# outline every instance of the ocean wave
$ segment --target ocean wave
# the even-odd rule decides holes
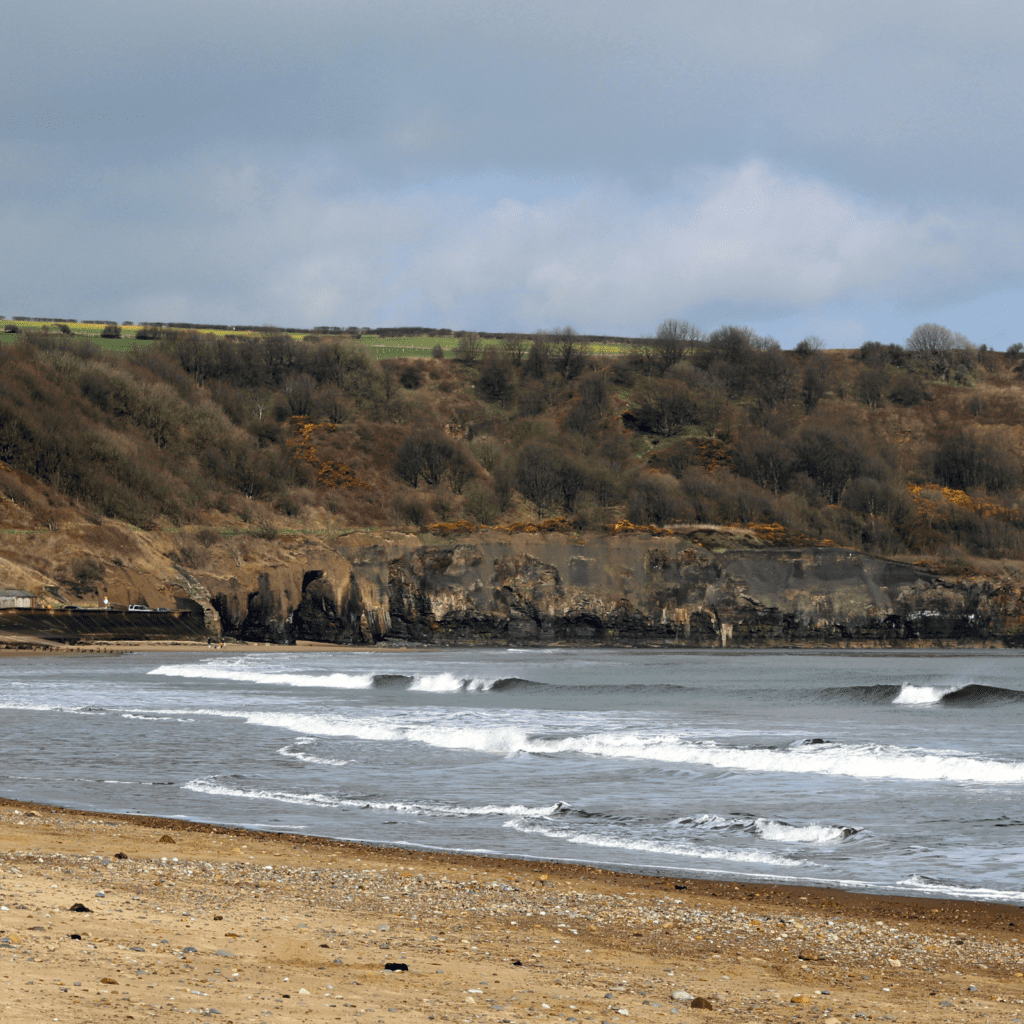
[[[395,813],[434,817],[481,817],[490,816],[547,817],[566,809],[570,805],[560,802],[550,805],[538,807],[517,804],[511,805],[492,804],[471,806],[430,802],[382,800],[367,798],[332,796],[320,793],[296,793],[284,791],[240,788],[206,779],[197,779],[184,784],[184,789],[202,794],[274,801],[308,806],[380,810]]]
[[[249,723],[290,729],[303,734],[352,737],[365,740],[418,742],[448,750],[468,750],[503,756],[520,753],[537,754],[578,754],[586,756],[700,765],[727,770],[851,776],[861,778],[996,784],[1024,784],[1024,762],[999,760],[956,751],[898,747],[894,745],[829,743],[783,747],[726,746],[710,740],[688,740],[670,732],[628,730],[555,737],[532,734],[520,725],[486,726],[459,724],[399,724],[393,719],[265,712],[247,714]]]
[[[679,819],[674,823],[684,828],[690,828],[701,831],[723,833],[744,833],[772,842],[813,844],[818,845],[834,844],[858,834],[861,830],[850,826],[840,826],[813,822],[801,825],[795,825],[782,821],[760,817],[746,817],[707,814],[689,818]]]
[[[943,881],[918,874],[913,874],[907,878],[898,882],[897,886],[931,894],[940,894],[957,899],[984,900],[998,900],[1002,902],[1019,902],[1024,900],[1024,891],[1002,890],[980,887],[971,887]]]
[[[813,691],[812,695],[834,702],[869,703],[880,705],[902,705],[975,707],[1024,702],[1024,690],[973,683],[926,684],[906,682],[900,685],[886,684],[846,687],[831,687]]]
[[[338,689],[402,688],[413,692],[442,693],[502,691],[523,688],[542,687],[546,684],[518,677],[489,678],[465,677],[449,672],[422,675],[401,673],[348,673],[306,674],[273,670],[263,666],[221,662],[215,663],[161,665],[149,671],[149,675],[186,679],[216,680],[295,687],[314,687]]]
[[[159,666],[149,671],[148,675],[188,679],[217,680],[298,687],[320,687],[346,689],[368,689],[374,685],[374,675],[365,673],[333,673],[317,675],[272,671],[256,667],[228,667],[218,664],[176,664]]]
[[[192,718],[183,718],[170,715],[165,716],[163,715],[140,713],[124,712],[119,717],[126,719],[149,721],[158,721],[163,722],[170,721],[185,724],[193,723],[196,720]]]
[[[526,834],[539,835],[577,845],[651,853],[662,855],[744,863],[757,863],[791,867],[814,863],[805,860],[760,849],[741,850],[716,848],[666,840],[633,836],[614,836],[568,827],[556,826],[525,821],[521,818],[514,818],[504,826]]]
[[[326,766],[342,767],[351,763],[351,759],[335,759],[316,756],[301,749],[295,749],[308,743],[310,739],[301,739],[292,744],[281,748],[277,751],[279,755],[297,760],[301,762]]]

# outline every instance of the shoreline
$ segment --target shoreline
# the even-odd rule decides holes
[[[755,1020],[806,1020],[808,1010],[833,1017],[943,1021],[966,1009],[1010,1022],[1024,1012],[1024,909],[1010,905],[631,873],[575,865],[379,846],[160,818],[91,812],[0,798],[0,982],[0,1007],[5,1021],[164,1019],[173,1011],[214,1012],[231,1024],[261,1020],[384,1020],[389,1010],[414,1020],[522,1022],[531,1017],[600,1022],[614,1013],[646,1020],[700,1018],[695,996],[707,1000],[709,1009]],[[409,971],[384,971],[387,962],[405,963]]]
[[[77,644],[61,644],[27,636],[21,638],[9,637],[0,638],[0,659],[32,657],[115,657],[135,653],[264,653],[324,653],[367,654],[378,652],[412,653],[477,650],[507,651],[511,649],[526,651],[563,650],[662,653],[727,656],[792,655],[812,655],[826,653],[837,656],[940,654],[986,654],[1019,655],[1019,649],[1002,643],[913,641],[894,644],[851,642],[844,646],[822,645],[749,647],[702,647],[662,644],[635,646],[600,644],[582,644],[559,641],[543,644],[484,644],[480,643],[412,644],[385,641],[366,645],[342,644],[300,640],[290,644],[275,644],[268,641],[227,641],[210,645],[204,641],[179,639],[157,640],[114,640]]]
[[[919,905],[929,912],[934,909],[962,912],[964,907],[973,908],[978,921],[986,918],[980,908],[993,908],[993,920],[1011,912],[1017,912],[1024,943],[1024,906],[1012,903],[892,893],[876,893],[834,887],[778,882],[754,882],[728,878],[691,877],[685,872],[659,873],[657,869],[643,871],[588,864],[567,860],[546,860],[487,853],[472,853],[385,842],[373,843],[295,832],[254,829],[214,822],[129,813],[85,810],[62,805],[21,800],[0,795],[0,814],[6,810],[55,814],[81,819],[101,818],[126,825],[157,829],[167,833],[219,834],[290,844],[296,847],[334,848],[384,856],[406,856],[476,866],[486,863],[540,872],[575,871],[632,880],[640,885],[658,882],[677,884],[685,883],[687,891],[715,896],[717,890],[728,888],[741,894],[736,899],[749,899],[753,894],[780,893],[784,899],[818,899],[849,910],[863,905],[863,914],[882,913],[887,903]]]

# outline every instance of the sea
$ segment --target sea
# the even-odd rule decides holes
[[[665,876],[802,884],[854,890],[1024,904],[1024,661],[1016,652],[754,652],[551,648],[296,651],[265,646],[253,651],[0,660],[0,793],[8,797],[105,813],[134,813],[404,847],[577,863]]]

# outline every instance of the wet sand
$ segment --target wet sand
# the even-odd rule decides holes
[[[9,1024],[67,1021],[173,1020],[199,1014],[224,1022],[325,1020],[503,1022],[550,1019],[583,1022],[700,1020],[710,1012],[749,1021],[863,1020],[943,1021],[985,1016],[989,1021],[1018,1020],[1024,1010],[1024,909],[1003,905],[860,895],[831,890],[631,875],[576,866],[422,852],[136,816],[99,814],[0,800],[0,1019]],[[407,965],[408,971],[387,971],[388,963]]]

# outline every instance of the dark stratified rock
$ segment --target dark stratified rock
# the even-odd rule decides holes
[[[714,1006],[711,1000],[697,996],[690,1003],[691,1008],[707,1010],[714,1010]]]
[[[67,909],[71,912],[82,913],[90,913],[93,911],[82,903],[78,902],[72,905]]]
[[[398,962],[389,962],[384,965],[384,971],[399,972],[407,972],[409,969],[407,964]]]
[[[702,531],[681,527],[671,535],[511,533],[485,529],[442,541],[425,542],[413,535],[391,534],[377,542],[357,533],[340,539],[332,551],[310,548],[306,564],[293,557],[281,565],[258,567],[249,578],[194,576],[195,600],[215,608],[223,632],[244,640],[288,644],[304,640],[353,645],[388,642],[448,645],[548,645],[552,643],[705,648],[914,646],[924,644],[1024,646],[1024,593],[1012,578],[943,577],[918,566],[837,548],[763,548],[749,531]]]

